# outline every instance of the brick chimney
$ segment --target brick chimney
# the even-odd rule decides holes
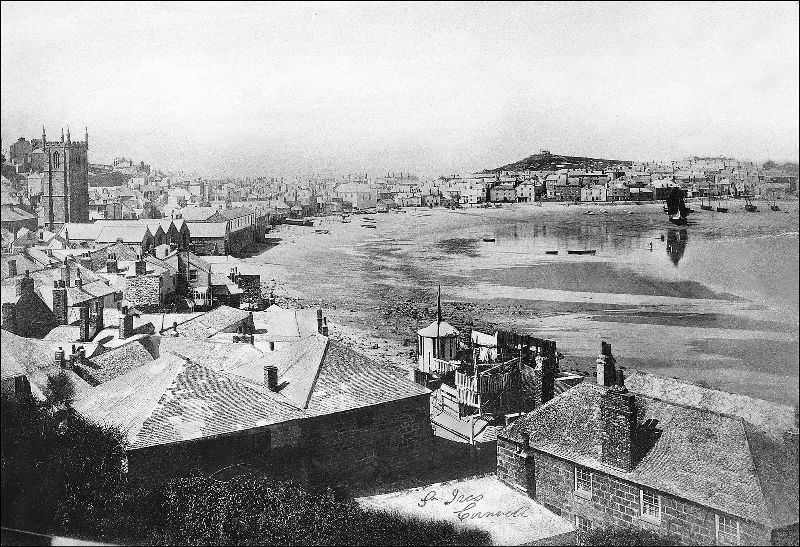
[[[616,372],[616,381],[601,395],[600,406],[602,425],[602,444],[601,461],[609,466],[626,471],[632,470],[635,463],[635,438],[637,421],[635,396],[624,387],[624,372],[620,370]]]
[[[86,342],[90,340],[91,333],[90,332],[90,308],[87,306],[83,306],[79,308],[80,312],[80,342]]]
[[[601,342],[601,355],[596,359],[597,371],[597,384],[606,387],[610,387],[616,383],[616,378],[615,359],[611,352],[611,345],[605,342]]]
[[[94,311],[95,331],[96,333],[101,331],[105,328],[104,325],[104,304],[102,299],[94,300]]]
[[[106,263],[106,269],[107,273],[118,273],[118,264],[116,255],[112,253],[107,256]]]
[[[18,274],[17,271],[17,267],[16,260],[10,258],[7,262],[8,273],[8,277],[14,277]]]
[[[53,301],[52,309],[58,324],[63,325],[67,324],[68,313],[67,292],[65,282],[63,281],[54,281],[54,286],[52,295]]]
[[[329,336],[329,328],[327,322],[327,318],[323,317],[322,333],[321,334],[326,337]]]
[[[558,366],[555,352],[547,351],[540,347],[536,352],[534,374],[536,380],[534,384],[534,406],[538,407],[548,402],[554,397],[555,387],[555,377],[558,372]]]
[[[82,281],[81,274],[79,269],[76,269],[75,286],[77,288],[81,288],[82,286]]]
[[[61,268],[61,279],[65,287],[71,287],[70,274],[69,262],[71,255],[66,258],[62,267]]]
[[[318,333],[322,335],[323,327],[323,311],[319,308],[317,311],[317,319]]]
[[[34,280],[30,276],[29,270],[25,270],[25,276],[18,280],[16,290],[17,297],[23,296],[31,296],[34,292]]]
[[[54,362],[54,366],[59,369],[61,369],[65,367],[64,351],[62,347],[60,347],[55,351]]]
[[[265,386],[271,391],[276,392],[278,387],[278,370],[276,366],[266,365],[264,368],[264,378]]]
[[[146,262],[142,255],[137,255],[137,259],[135,262],[135,275],[139,276],[140,275],[146,275]]]
[[[128,313],[128,307],[124,305],[121,309],[122,314],[120,318],[119,327],[119,339],[126,339],[132,335],[133,329],[133,316]]]

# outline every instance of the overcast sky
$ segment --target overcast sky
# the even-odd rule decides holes
[[[105,162],[120,154],[164,168],[191,170],[210,175],[303,174],[313,171],[356,172],[414,171],[426,175],[474,171],[515,161],[545,148],[556,153],[625,159],[677,159],[692,155],[723,155],[757,160],[798,158],[798,4],[650,3],[294,4],[199,3],[195,4],[33,4],[9,1],[1,3],[2,133],[4,149],[19,136],[37,137],[44,123],[53,138],[69,123],[73,136],[90,127],[90,162]]]

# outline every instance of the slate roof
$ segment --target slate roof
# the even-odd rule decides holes
[[[707,388],[684,381],[636,371],[625,380],[626,387],[632,391],[678,404],[686,405],[740,417],[746,421],[779,437],[785,432],[797,432],[794,411],[792,407],[746,396]]]
[[[428,390],[408,380],[402,371],[393,371],[343,346],[330,342],[319,334],[300,340],[285,351],[262,352],[248,344],[215,343],[211,341],[161,337],[159,358],[98,386],[73,406],[90,419],[120,426],[127,432],[132,449],[219,435],[291,420],[348,410],[404,398],[429,394]],[[268,363],[279,367],[279,392],[270,391],[264,387],[264,367]]]
[[[227,306],[221,306],[178,325],[177,330],[178,334],[192,338],[202,339],[207,338],[234,326],[238,323],[247,319],[251,312],[234,308]]]
[[[2,210],[2,222],[12,222],[36,219],[36,216],[16,206],[9,206],[3,205]]]
[[[219,211],[213,207],[187,207],[182,209],[177,210],[175,214],[180,214],[182,219],[185,221],[204,221],[215,215]]]
[[[101,384],[120,376],[154,359],[139,339],[135,339],[110,349],[91,359],[86,369],[90,376],[96,384]]]
[[[749,520],[769,525],[775,522],[776,516],[771,510],[772,504],[765,499],[769,489],[763,487],[761,475],[752,451],[746,422],[738,417],[678,404],[635,393],[638,424],[652,419],[660,433],[646,454],[630,472],[621,471],[601,463],[602,422],[600,415],[600,399],[606,388],[584,382],[556,397],[538,409],[521,418],[505,429],[501,436],[520,442],[523,430],[529,434],[532,448],[578,464]],[[767,450],[763,460],[785,458]]]
[[[428,327],[418,330],[418,334],[421,336],[430,338],[458,336],[459,332],[455,327],[444,321],[438,324],[435,320]]]
[[[187,224],[191,238],[224,238],[227,232],[226,229],[227,225],[226,222],[196,222],[188,221]]]
[[[274,304],[265,310],[253,314],[255,327],[260,336],[273,341],[290,341],[315,334],[317,330],[316,309],[286,309]]]
[[[75,240],[94,241],[99,236],[103,229],[102,225],[94,223],[65,223],[57,235],[62,238],[65,238],[65,231],[68,235],[70,240]]]
[[[63,369],[55,365],[54,358],[55,350],[60,346],[64,348],[66,358],[70,350],[66,345],[36,339],[20,337],[4,329],[0,329],[0,344],[2,348],[2,359],[0,359],[0,372],[4,380],[9,375],[16,375],[23,369],[33,389],[40,397],[46,387],[48,375],[60,373]],[[71,380],[77,397],[86,396],[91,390],[91,386],[72,371],[64,371]],[[89,347],[87,353],[92,352]]]
[[[146,225],[134,225],[130,226],[124,225],[112,225],[108,226],[103,226],[102,230],[95,240],[100,243],[112,243],[121,238],[123,243],[141,243],[150,231]]]

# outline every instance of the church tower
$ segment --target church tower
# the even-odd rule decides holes
[[[41,207],[39,213],[39,224],[51,231],[57,232],[67,222],[89,222],[88,207],[89,203],[88,188],[88,128],[85,141],[73,141],[68,127],[65,140],[63,129],[60,141],[47,141],[45,130],[43,126],[42,140],[32,139],[33,151],[31,157],[31,169],[43,173]]]

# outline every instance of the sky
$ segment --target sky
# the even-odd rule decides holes
[[[559,154],[635,160],[681,159],[691,155],[798,161],[798,90],[798,3],[250,3],[35,3],[4,1],[0,5],[0,115],[3,149],[21,136],[39,137],[43,123],[52,139],[68,124],[74,137],[89,128],[90,162],[102,163],[120,155],[164,169],[233,176],[414,172],[424,176],[472,172],[507,164],[546,149]]]

